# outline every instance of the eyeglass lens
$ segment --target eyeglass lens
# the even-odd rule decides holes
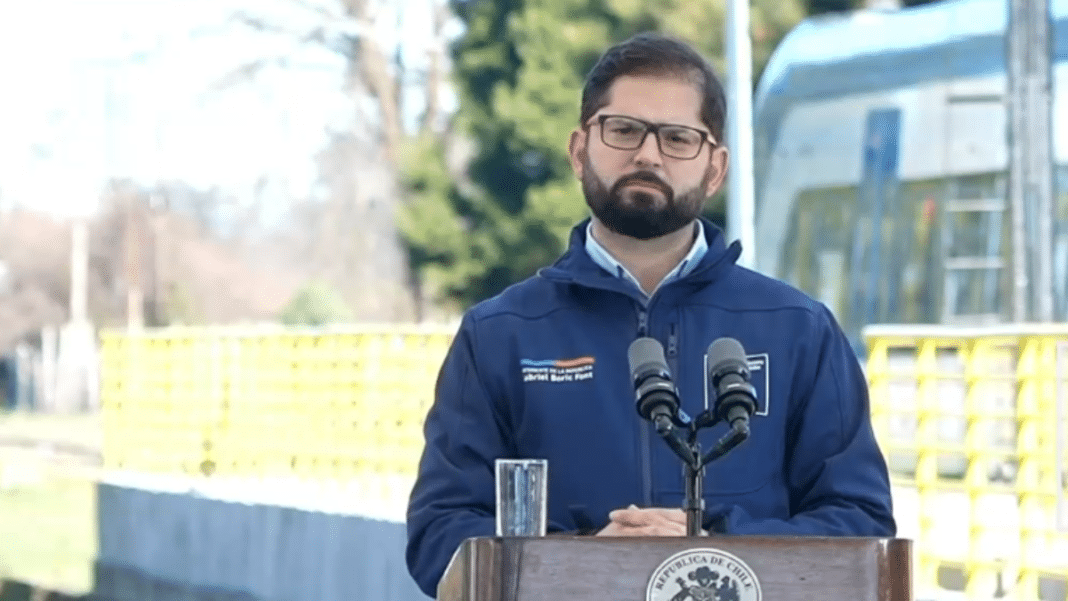
[[[699,153],[703,138],[700,131],[683,126],[666,125],[656,128],[661,151],[668,156],[685,159],[693,158]],[[605,144],[619,149],[628,150],[637,149],[644,141],[646,134],[650,127],[643,122],[623,117],[609,117],[604,120],[602,128],[602,138]]]

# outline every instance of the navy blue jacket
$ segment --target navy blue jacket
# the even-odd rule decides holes
[[[549,532],[604,527],[609,511],[630,505],[681,508],[685,492],[681,462],[636,410],[626,351],[635,338],[651,335],[662,343],[686,413],[693,417],[707,410],[705,355],[710,342],[724,335],[738,339],[746,350],[759,403],[748,440],[705,469],[706,529],[727,534],[893,536],[895,532],[886,464],[871,430],[866,382],[854,352],[827,308],[786,284],[735,265],[740,246],[725,247],[721,230],[705,221],[709,251],[692,274],[661,286],[649,301],[630,283],[603,270],[584,251],[586,223],[573,229],[569,250],[551,267],[468,310],[438,377],[435,402],[425,421],[426,444],[408,509],[407,565],[422,590],[432,596],[450,558],[465,538],[494,535],[494,458],[506,457],[547,458]],[[725,433],[725,424],[701,432],[706,452]]]

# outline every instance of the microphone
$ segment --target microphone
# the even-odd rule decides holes
[[[644,418],[653,422],[657,433],[680,458],[689,465],[698,465],[700,457],[680,439],[673,425],[678,424],[682,427],[689,427],[680,418],[680,402],[666,362],[662,345],[656,339],[645,337],[636,339],[628,348],[628,359],[636,393],[636,407],[639,414]]]
[[[662,345],[653,338],[643,337],[635,340],[628,349],[628,358],[632,377],[636,392],[636,407],[639,414],[645,419],[659,423],[661,419],[666,418],[672,421],[678,421],[680,402],[666,362]]]
[[[716,421],[725,421],[733,428],[748,428],[749,417],[756,411],[756,392],[750,381],[750,375],[744,349],[736,339],[725,337],[714,341],[708,348],[709,377],[715,394],[714,417]]]

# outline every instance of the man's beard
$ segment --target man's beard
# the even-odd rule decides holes
[[[648,240],[672,233],[689,224],[700,215],[706,198],[704,192],[711,174],[711,169],[705,174],[700,185],[676,197],[672,188],[651,172],[637,172],[620,178],[609,190],[595,174],[587,157],[583,170],[582,187],[586,201],[594,216],[610,230],[622,235],[642,240]],[[624,190],[625,185],[635,182],[642,182],[659,189],[665,198],[664,205],[659,207],[653,193],[639,189]],[[623,199],[623,193],[630,196],[629,202]]]

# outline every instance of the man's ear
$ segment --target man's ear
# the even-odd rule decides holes
[[[718,146],[712,149],[709,166],[710,171],[710,175],[706,189],[706,197],[711,197],[723,186],[729,165],[729,154],[726,148],[722,146]]]
[[[576,128],[571,132],[568,146],[569,158],[574,172],[580,180],[583,176],[584,160],[587,147],[588,136],[587,132],[580,128]]]

